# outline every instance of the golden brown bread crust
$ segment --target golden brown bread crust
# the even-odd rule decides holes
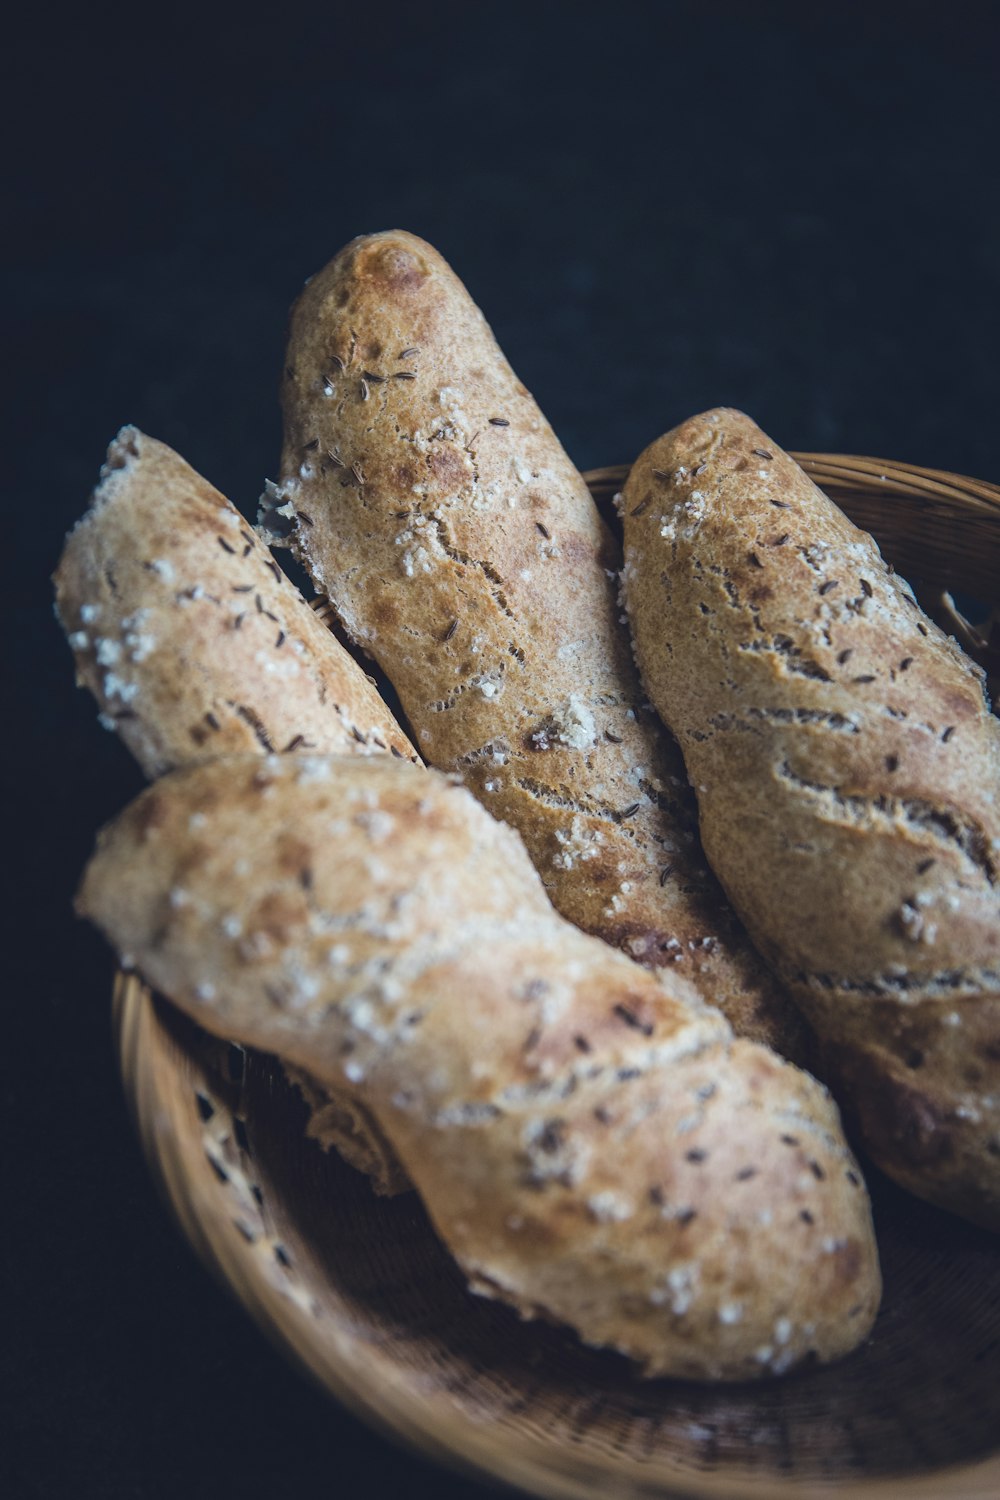
[[[245,751],[320,750],[415,754],[372,684],[300,596],[239,512],[169,447],[128,426],[112,442],[92,506],[68,538],[54,581],[58,613],[75,654],[79,680],[95,694],[107,726],[117,730],[148,776],[201,759]]]
[[[55,577],[57,608],[75,654],[79,681],[95,693],[106,725],[118,731],[149,777],[225,753],[316,750],[417,757],[369,679],[295,590],[237,510],[172,449],[129,426],[113,440],[91,508],[69,537]],[[312,1109],[308,1132],[371,1176],[377,1192],[391,1194],[407,1187],[404,1176],[362,1109],[314,1087],[302,1075],[296,1079]]]
[[[984,698],[982,673],[919,609],[907,585],[884,563],[873,540],[853,526],[766,435],[741,413],[718,410],[693,418],[653,444],[636,462],[624,491],[625,591],[639,665],[651,697],[681,745],[698,798],[705,851],[759,948],[772,959],[823,1041],[875,1161],[912,1192],[1000,1229],[1000,729]]]
[[[558,911],[648,965],[668,966],[693,979],[740,1033],[770,1043],[788,1056],[802,1055],[802,1024],[742,934],[700,851],[694,805],[680,758],[644,702],[615,599],[616,549],[585,485],[535,403],[504,359],[480,311],[442,257],[413,235],[393,231],[356,240],[308,283],[293,311],[283,391],[285,438],[281,484],[265,496],[264,524],[284,531],[319,588],[330,596],[350,637],[373,655],[395,686],[425,759],[458,774],[491,813],[518,829]]]
[[[159,990],[216,1033],[277,1053],[370,1111],[476,1290],[569,1323],[586,1341],[622,1350],[654,1374],[743,1379],[782,1372],[808,1357],[835,1359],[866,1336],[878,1302],[879,1276],[866,1195],[825,1089],[766,1049],[732,1037],[726,1022],[670,971],[656,976],[555,915],[518,838],[445,778],[391,760],[283,757],[227,759],[172,774],[141,795],[103,834],[82,885],[78,905]]]

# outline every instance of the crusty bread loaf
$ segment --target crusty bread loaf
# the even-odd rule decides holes
[[[665,965],[693,979],[738,1031],[794,1057],[802,1052],[801,1022],[746,941],[701,854],[693,801],[680,758],[644,701],[615,599],[616,549],[584,483],[530,396],[510,368],[463,285],[433,248],[411,235],[395,231],[356,240],[308,284],[293,311],[284,387],[285,443],[280,487],[266,493],[264,523],[285,533],[353,639],[374,656],[395,687],[427,761],[458,774],[490,812],[518,829],[558,911],[648,965]]]
[[[96,696],[106,725],[117,730],[148,776],[220,754],[259,750],[387,751],[412,759],[414,752],[373,685],[311,610],[237,510],[170,448],[127,426],[112,443],[91,508],[70,535],[54,579],[58,613],[75,654],[79,678]]]
[[[75,654],[79,680],[95,693],[107,726],[118,731],[148,776],[234,751],[334,751],[353,754],[389,753],[415,760],[413,749],[368,678],[307,605],[236,509],[173,450],[129,426],[112,442],[93,505],[69,537],[55,577],[57,608]],[[295,1079],[311,1110],[308,1133],[370,1175],[377,1191],[388,1194],[404,1190],[406,1180],[372,1121],[358,1103],[334,1097],[299,1072]]]
[[[877,549],[746,416],[722,409],[691,419],[655,443],[637,460],[624,491],[625,590],[639,664],[651,698],[678,739],[698,795],[704,849],[759,948],[771,958],[829,1049],[829,1057],[877,1163],[915,1193],[1000,1230],[1000,725],[985,702],[981,671],[924,614]]]
[[[657,976],[557,917],[519,839],[447,779],[388,758],[276,757],[225,759],[172,774],[145,792],[103,833],[82,885],[78,904],[150,983],[212,1031],[276,1053],[370,1110],[476,1291],[569,1323],[588,1342],[621,1350],[654,1374],[749,1379],[841,1355],[863,1339],[874,1316],[880,1282],[866,1194],[825,1089],[763,1047],[732,1037],[727,1023],[671,971]]]

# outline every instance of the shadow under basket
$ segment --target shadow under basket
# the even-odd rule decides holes
[[[585,1349],[568,1330],[520,1321],[510,1309],[474,1296],[434,1234],[414,1192],[381,1200],[363,1177],[305,1135],[307,1108],[275,1059],[209,1038],[130,975],[118,974],[115,990],[115,1026],[125,1087],[149,1164],[191,1245],[275,1342],[340,1400],[382,1430],[445,1462],[546,1497],[691,1497],[868,1500],[996,1500],[1000,1494],[1000,1239],[907,1196],[869,1168],[885,1286],[883,1308],[868,1343],[837,1365],[750,1387],[641,1380],[619,1356]],[[916,588],[925,608],[988,668],[997,670],[1000,593],[1000,486],[873,459],[797,454],[800,463],[857,523],[875,535],[885,555]],[[616,467],[585,476],[605,512],[628,470]]]

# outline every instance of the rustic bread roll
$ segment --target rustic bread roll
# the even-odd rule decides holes
[[[427,761],[458,774],[489,811],[519,831],[555,905],[566,917],[650,965],[666,965],[691,978],[741,1033],[798,1056],[802,1045],[801,1023],[746,941],[700,853],[694,804],[680,758],[644,703],[615,600],[616,549],[584,483],[530,396],[511,370],[467,291],[436,251],[412,235],[394,231],[356,240],[308,284],[293,311],[283,395],[285,432],[281,485],[265,493],[264,524],[284,532],[319,587],[329,595],[348,634],[376,659],[395,687]]]
[[[149,777],[196,760],[243,751],[299,750],[386,752],[412,759],[414,752],[373,685],[311,610],[236,509],[169,447],[125,426],[111,445],[91,508],[70,535],[54,578],[58,614],[76,656],[78,678],[97,698],[105,725],[116,729]]]
[[[69,537],[55,578],[58,611],[75,653],[79,679],[97,696],[105,723],[118,731],[148,776],[228,752],[314,749],[354,754],[391,753],[414,760],[415,753],[370,681],[292,586],[236,509],[170,448],[126,426],[111,445],[91,509]],[[377,1191],[390,1195],[409,1186],[376,1128],[358,1104],[330,1096],[298,1071],[294,1078],[312,1111],[307,1132],[370,1175]]]
[[[828,1361],[854,1347],[871,1327],[880,1288],[866,1193],[825,1089],[763,1047],[732,1037],[727,1023],[672,972],[657,976],[561,920],[552,910],[519,839],[446,779],[391,760],[277,756],[221,760],[172,774],[144,793],[102,834],[77,904],[151,983],[210,1030],[283,1057],[370,1111],[476,1291],[569,1323],[588,1342],[621,1350],[653,1374],[746,1379],[785,1371],[809,1356]]]
[[[639,666],[651,697],[681,745],[698,798],[705,852],[759,948],[772,960],[822,1038],[875,1161],[905,1188],[997,1230],[1000,1226],[1000,727],[984,698],[982,673],[919,609],[907,585],[883,562],[878,550],[745,415],[721,409],[692,419],[656,442],[636,462],[624,491],[625,589]]]

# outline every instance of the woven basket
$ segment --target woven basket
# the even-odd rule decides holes
[[[866,1500],[996,1500],[1000,1493],[1000,1240],[916,1201],[870,1172],[885,1282],[884,1305],[869,1343],[839,1365],[764,1385],[717,1387],[637,1379],[624,1359],[584,1349],[567,1330],[520,1322],[508,1308],[474,1297],[430,1228],[415,1194],[379,1200],[363,1177],[304,1137],[306,1107],[274,1059],[219,1042],[198,1030],[131,976],[118,975],[113,1008],[123,1076],[148,1161],[190,1243],[272,1338],[340,1400],[382,1429],[441,1460],[548,1497],[687,1497]],[[875,534],[886,556],[919,588],[924,605],[989,666],[989,628],[970,623],[945,590],[984,601],[983,616],[1000,605],[1000,488],[942,473],[866,459],[799,454],[799,462],[858,523]],[[615,467],[586,476],[605,508],[628,471]]]

